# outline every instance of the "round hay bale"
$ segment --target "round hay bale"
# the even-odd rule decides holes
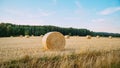
[[[30,36],[29,35],[25,35],[25,38],[29,38]]]
[[[12,38],[14,36],[9,36]]]
[[[109,36],[109,39],[112,39],[112,36]]]
[[[87,39],[91,39],[91,36],[89,35],[86,36]]]
[[[23,37],[23,35],[20,35],[20,37]]]
[[[40,35],[40,37],[43,37],[43,35]]]
[[[96,38],[100,38],[99,34],[98,36],[97,34]]]
[[[50,32],[46,34],[45,34],[42,39],[42,43],[45,49],[54,50],[60,50],[64,49],[65,45],[65,39],[63,35],[64,34],[62,34],[59,32]]]
[[[77,37],[80,37],[78,34]]]
[[[68,35],[66,35],[65,38],[68,39],[71,37]]]
[[[34,37],[34,35],[31,35],[31,37]]]

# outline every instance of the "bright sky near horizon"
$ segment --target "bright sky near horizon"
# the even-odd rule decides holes
[[[15,24],[36,25],[51,25],[63,27],[84,28],[94,31],[99,32],[109,32],[120,33],[120,0],[0,0],[0,22],[7,22]]]

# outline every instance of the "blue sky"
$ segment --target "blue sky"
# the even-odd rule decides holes
[[[89,29],[93,31],[100,32],[109,32],[120,33],[120,0],[0,0],[0,22],[7,22],[17,24],[34,25],[51,25],[63,27],[84,28],[85,28]]]

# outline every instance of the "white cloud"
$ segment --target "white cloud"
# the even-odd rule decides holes
[[[118,11],[120,11],[120,7],[109,7],[111,8],[107,8],[100,12],[99,14],[102,15],[108,15],[114,13]]]
[[[97,19],[93,19],[92,22],[95,23],[102,23],[106,22],[106,20],[101,18]]]
[[[24,10],[20,11],[22,10],[12,9],[5,9],[4,11],[7,13],[12,15],[13,16],[21,17],[32,18],[45,17],[50,16],[55,14],[56,13],[52,11],[40,10],[34,11]]]
[[[42,19],[27,19],[23,20],[22,18],[22,20],[17,18],[16,19],[8,18],[0,18],[0,22],[12,23],[15,24],[28,25],[44,25],[45,21]]]
[[[50,16],[55,14],[55,12],[46,12],[48,11],[44,12],[46,11],[42,11],[38,14],[41,16]]]
[[[7,13],[15,15],[20,15],[18,16],[23,15],[25,15],[19,11],[18,11],[14,9],[15,10],[11,9],[5,9],[4,11]]]
[[[57,4],[57,0],[52,0],[55,5]]]
[[[80,18],[78,17],[66,17],[63,19],[68,20],[80,20]]]
[[[115,25],[118,24],[114,22],[116,21],[112,19],[101,18],[96,19],[90,20],[93,22],[91,23],[90,24],[90,28],[92,31],[101,32],[111,32],[120,33],[120,32],[119,28],[120,29],[119,25]]]
[[[53,11],[50,11],[41,9],[31,10],[25,9],[27,10],[13,9],[7,8],[1,11],[4,11],[5,14],[0,16],[0,21],[3,22],[1,21],[6,22],[11,22],[15,24],[24,24],[37,25],[37,24],[40,25],[42,24],[43,26],[45,24],[47,19],[52,16],[57,12]]]
[[[87,13],[85,12],[83,7],[82,6],[79,1],[75,1],[75,4],[77,8],[74,12],[77,14],[83,15]]]
[[[79,1],[75,1],[75,5],[79,8],[83,8],[82,7]]]
[[[25,17],[29,18],[35,16],[28,11],[23,11],[25,10],[20,11],[22,10],[12,9],[5,9],[5,11],[4,9],[5,13],[9,14],[9,16],[24,17]]]

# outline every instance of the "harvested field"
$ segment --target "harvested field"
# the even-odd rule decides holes
[[[42,56],[41,55],[49,53],[48,54],[50,53],[48,52],[53,53],[51,52],[55,53],[55,51],[45,51],[43,48],[42,42],[42,38],[40,37],[33,37],[27,38],[13,37],[11,38],[7,37],[5,38],[0,38],[0,60],[3,61],[5,60],[18,58],[25,55],[29,55],[31,56],[38,55]],[[107,51],[111,50],[118,49],[120,48],[120,38],[115,38],[111,39],[107,38],[102,38],[98,39],[94,37],[91,39],[89,40],[85,38],[87,37],[71,37],[70,39],[66,39],[66,45],[64,50],[59,52],[63,52],[62,53],[64,52],[67,53],[72,51],[73,52],[86,52],[88,50],[96,50],[100,51],[104,50]]]
[[[102,37],[98,39],[99,38],[93,37],[91,38],[93,39],[87,39],[86,37],[82,37],[74,36],[69,39],[66,39],[66,45],[64,50],[58,51],[47,51],[43,49],[42,41],[42,37],[37,36],[39,37],[34,36],[36,37],[25,38],[25,37],[20,38],[22,37],[10,37],[0,38],[0,63],[11,60],[14,60],[19,59],[27,55],[27,56],[34,57],[52,56],[59,55],[68,55],[72,53],[77,54],[81,54],[91,52],[107,52],[115,50],[120,50],[120,38],[116,38],[110,39],[107,37],[106,38]]]

